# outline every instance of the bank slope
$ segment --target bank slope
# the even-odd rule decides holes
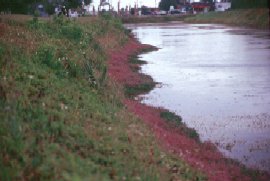
[[[161,147],[151,131],[144,123],[129,113],[124,105],[124,92],[123,87],[109,78],[107,68],[107,60],[109,54],[121,49],[128,42],[129,37],[119,20],[106,15],[99,18],[81,18],[75,21],[59,17],[42,21],[36,18],[26,21],[24,17],[18,16],[9,17],[1,16],[0,33],[0,180],[137,180],[207,180],[204,175]]]
[[[263,29],[269,29],[269,10],[265,8],[259,8],[255,9],[244,9],[232,10],[224,12],[211,12],[203,14],[199,14],[194,17],[190,17],[185,19],[184,22],[189,23],[211,23],[224,24],[240,26],[256,28]]]

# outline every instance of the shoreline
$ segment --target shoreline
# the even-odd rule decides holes
[[[137,100],[130,98],[124,98],[124,104],[128,111],[132,113],[142,120],[151,130],[164,149],[170,151],[179,158],[184,160],[193,167],[198,169],[207,175],[208,179],[213,181],[222,180],[251,180],[255,178],[262,180],[268,180],[269,174],[263,171],[253,170],[244,166],[236,161],[225,157],[222,153],[218,151],[216,147],[213,143],[207,142],[202,143],[191,138],[185,133],[169,124],[160,116],[161,112],[168,111],[164,109],[152,107],[141,103]],[[152,49],[151,45],[140,44],[134,37],[131,37],[129,41],[119,50],[113,51],[109,53],[109,60],[108,64],[109,76],[123,86],[138,86],[146,83],[149,84],[152,79],[147,76],[142,74],[137,71],[133,71],[131,67],[130,58],[131,56],[138,55],[146,49]]]
[[[0,137],[6,139],[0,139],[1,152],[0,161],[0,180],[38,180],[43,179],[56,180],[60,178],[68,180],[198,180],[268,180],[269,175],[247,169],[232,160],[225,159],[211,143],[202,143],[192,137],[197,134],[188,135],[189,131],[182,125],[175,125],[182,119],[163,109],[156,108],[145,105],[129,98],[139,93],[146,92],[155,86],[153,79],[149,76],[137,73],[143,61],[137,60],[135,56],[146,50],[156,50],[151,45],[141,45],[122,25],[119,19],[106,16],[79,19],[75,21],[58,18],[49,21],[41,19],[37,21],[32,20],[28,21],[25,16],[16,15],[11,19],[0,18],[0,53],[2,59],[0,77],[0,96],[1,118]]]
[[[266,8],[259,8],[257,9],[237,9],[228,11],[220,12],[209,12],[205,14],[199,14],[193,17],[188,17],[184,19],[185,24],[186,23],[196,23],[203,24],[207,23],[212,24],[221,24],[225,25],[242,27],[247,28],[252,28],[260,30],[270,30],[270,24],[269,10]]]

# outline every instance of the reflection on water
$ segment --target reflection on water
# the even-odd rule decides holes
[[[128,25],[137,37],[143,43],[149,44],[159,47],[159,51],[141,55],[141,58],[149,63],[142,67],[142,72],[151,75],[156,82],[160,82],[163,86],[157,87],[148,94],[141,96],[144,103],[158,107],[164,107],[182,116],[187,125],[196,129],[200,135],[202,140],[212,140],[226,156],[237,159],[249,166],[253,166],[270,171],[270,48],[270,37],[268,32],[258,31],[247,29],[236,28],[218,25],[202,25],[194,24],[190,25],[177,23],[171,23],[167,24],[160,24]]]

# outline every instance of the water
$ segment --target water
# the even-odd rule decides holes
[[[149,62],[142,67],[142,72],[151,76],[157,82],[161,83],[162,86],[158,86],[149,93],[140,97],[143,103],[157,107],[162,107],[174,112],[182,117],[184,122],[190,127],[195,128],[200,135],[202,141],[209,140],[217,145],[220,151],[226,156],[238,160],[248,166],[270,171],[270,33],[263,31],[217,25],[203,24],[205,25],[194,24],[169,23],[165,24],[153,24],[127,25],[128,28],[132,29],[136,37],[143,43],[154,45],[160,49],[157,51],[141,55],[141,59]]]

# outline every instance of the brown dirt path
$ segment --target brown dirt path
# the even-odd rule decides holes
[[[167,125],[165,121],[160,116],[161,109],[157,109],[143,104],[136,100],[126,99],[124,102],[128,110],[132,112],[146,123],[152,130],[156,137],[165,148],[186,161],[195,168],[200,170],[207,175],[209,180],[214,181],[231,181],[235,180],[248,181],[253,179],[251,177],[241,171],[241,166],[226,158],[221,154],[213,144],[209,143],[200,143],[188,137],[179,131]],[[142,76],[138,73],[132,71],[129,64],[129,57],[132,55],[137,54],[144,49],[150,47],[147,45],[142,45],[134,39],[132,38],[122,49],[111,51],[109,54],[109,76],[118,82],[123,85],[137,85],[144,82],[141,78]],[[270,180],[269,174],[261,174],[260,178],[257,177],[258,180]]]

